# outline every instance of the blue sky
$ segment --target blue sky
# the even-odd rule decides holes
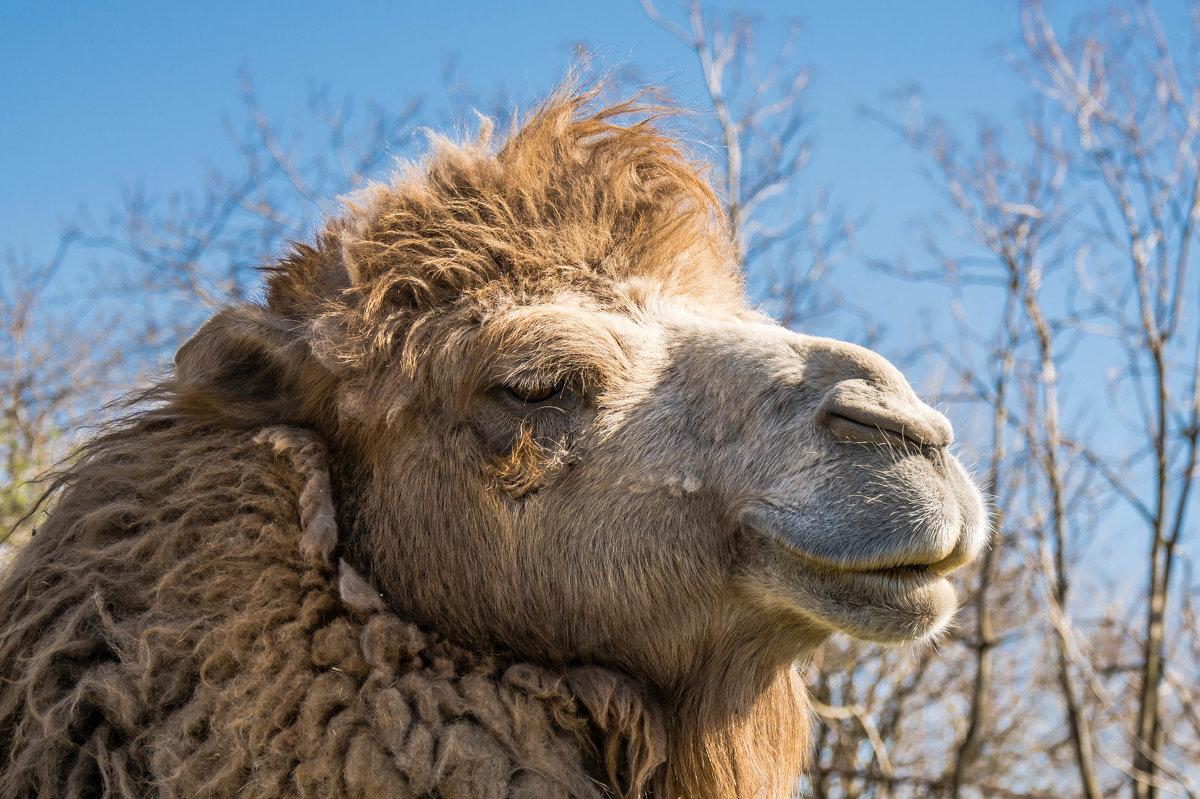
[[[101,217],[118,205],[120,188],[140,181],[153,194],[198,186],[209,166],[230,164],[234,157],[221,126],[222,113],[238,112],[238,69],[248,68],[266,111],[285,120],[302,109],[307,85],[316,81],[361,100],[395,105],[422,93],[435,105],[442,96],[442,64],[447,55],[458,55],[461,74],[481,89],[502,83],[526,101],[548,91],[565,74],[572,42],[585,41],[607,64],[636,63],[650,79],[672,85],[685,98],[699,91],[692,54],[647,20],[636,1],[609,3],[329,3],[55,3],[10,5],[0,30],[0,244],[42,256],[52,250],[56,229],[82,205]],[[1021,87],[997,53],[997,46],[1016,41],[1016,4],[997,0],[932,0],[918,4],[880,2],[736,4],[766,24],[764,31],[782,30],[791,19],[802,22],[801,53],[815,71],[808,102],[818,147],[809,180],[828,184],[850,213],[872,212],[866,241],[880,258],[905,248],[913,219],[932,202],[909,153],[895,137],[858,113],[862,103],[888,107],[887,93],[909,84],[921,87],[929,107],[959,122],[977,113],[1009,114]],[[659,4],[666,13],[678,11],[669,0]]]

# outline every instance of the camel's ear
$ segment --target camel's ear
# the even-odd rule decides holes
[[[249,427],[283,423],[306,424],[333,390],[333,377],[311,354],[309,346],[295,325],[258,306],[244,305],[223,310],[206,322],[175,354],[175,401],[202,416]]]

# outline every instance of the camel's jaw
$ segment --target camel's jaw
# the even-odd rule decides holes
[[[916,456],[896,461],[894,478],[906,474],[912,479],[893,481],[894,495],[884,492],[873,502],[855,503],[853,513],[844,512],[836,521],[821,513],[840,483],[833,480],[814,512],[804,506],[781,503],[758,504],[742,516],[750,535],[756,540],[755,595],[769,599],[775,609],[788,605],[819,626],[883,644],[928,639],[944,630],[956,608],[956,594],[946,576],[974,559],[986,544],[986,514],[978,491],[955,460],[947,456],[935,464]],[[858,540],[860,547],[846,547],[845,542]]]
[[[947,626],[957,606],[956,593],[947,578],[927,568],[903,568],[883,570],[842,571],[819,568],[790,552],[781,550],[773,567],[755,580],[763,593],[771,596],[776,605],[787,604],[796,612],[822,628],[846,633],[861,639],[882,643],[901,643],[920,640],[935,636]]]

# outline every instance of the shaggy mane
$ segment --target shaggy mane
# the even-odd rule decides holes
[[[0,797],[91,796],[96,785],[116,795],[207,796],[375,796],[401,787],[415,795],[474,796],[490,784],[499,796],[603,796],[579,753],[591,753],[628,796],[639,796],[665,752],[661,718],[629,677],[587,666],[559,674],[500,654],[470,652],[389,613],[362,578],[330,561],[326,522],[331,516],[323,449],[308,433],[278,427],[240,436],[194,427],[151,412],[128,428],[110,432],[59,478],[67,486],[47,524],[20,554],[0,590],[0,606],[12,612],[0,641],[0,666],[7,676],[0,694]],[[477,768],[459,774],[440,747],[458,747]],[[177,466],[162,470],[164,451]]]

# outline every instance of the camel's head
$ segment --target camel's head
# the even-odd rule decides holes
[[[302,247],[271,276],[268,308],[242,306],[217,315],[177,355],[180,401],[249,426],[287,422],[316,429],[329,443],[343,554],[400,613],[467,643],[508,649],[543,662],[609,662],[667,687],[718,661],[734,669],[792,661],[833,630],[884,643],[922,639],[944,628],[956,602],[946,575],[976,556],[985,540],[981,495],[949,450],[953,436],[947,418],[920,401],[894,366],[863,347],[786,331],[746,305],[723,223],[707,185],[673,142],[649,124],[618,125],[626,107],[583,116],[579,97],[549,102],[501,147],[440,145],[428,161],[394,182],[358,195],[311,247]]]

